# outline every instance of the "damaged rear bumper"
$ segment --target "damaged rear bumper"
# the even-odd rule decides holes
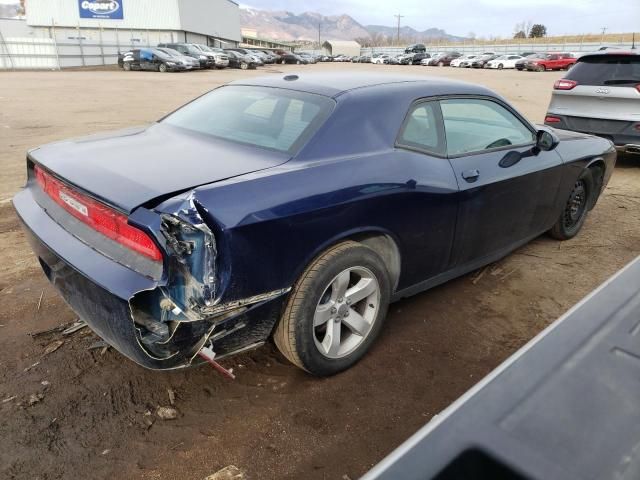
[[[156,314],[145,307],[144,297],[158,298],[158,292],[171,293],[163,282],[143,275],[110,259],[76,238],[54,221],[36,201],[31,190],[27,188],[14,197],[14,206],[24,226],[29,241],[46,275],[72,309],[100,336],[121,353],[142,366],[153,369],[174,369],[201,362],[197,356],[200,349],[205,345],[212,349],[218,358],[240,352],[262,344],[270,335],[279,317],[288,289],[269,292],[219,304],[202,304],[197,316],[178,321],[159,322]],[[169,331],[154,331],[154,326],[166,327]]]

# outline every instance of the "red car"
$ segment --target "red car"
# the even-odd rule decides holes
[[[542,55],[538,58],[529,59],[525,64],[525,68],[530,71],[561,70],[568,70],[577,60],[573,54],[569,53],[548,53]]]

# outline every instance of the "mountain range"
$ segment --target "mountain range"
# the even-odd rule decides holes
[[[306,12],[298,14],[287,11],[268,11],[242,6],[240,10],[240,23],[243,28],[256,30],[256,36],[284,41],[318,41],[318,27],[320,27],[320,39],[352,40],[384,36],[391,38],[395,38],[397,34],[397,28],[392,26],[372,25],[364,26],[348,15],[325,16],[316,12]],[[408,26],[402,26],[400,32],[401,38],[406,41],[423,41],[431,39],[461,40],[463,38],[447,34],[443,29],[433,28],[421,31]]]

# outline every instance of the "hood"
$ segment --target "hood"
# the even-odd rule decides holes
[[[289,160],[289,154],[234,143],[160,123],[146,127],[139,127],[49,144],[31,151],[30,157],[63,179],[122,211],[129,212],[160,197],[166,197],[202,185],[277,166]]]

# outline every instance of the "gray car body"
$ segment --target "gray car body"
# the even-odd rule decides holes
[[[633,85],[588,85],[579,83],[570,90],[562,90],[554,89],[546,116],[553,116],[559,118],[560,122],[546,123],[553,127],[602,136],[611,140],[615,145],[618,151],[640,155],[640,90]],[[595,57],[606,55],[611,57],[621,55],[616,50],[608,53],[590,54],[579,58],[577,63],[583,62]],[[640,55],[635,56],[640,63]],[[571,71],[566,77],[571,78]],[[629,55],[635,55],[625,53],[625,58]]]

